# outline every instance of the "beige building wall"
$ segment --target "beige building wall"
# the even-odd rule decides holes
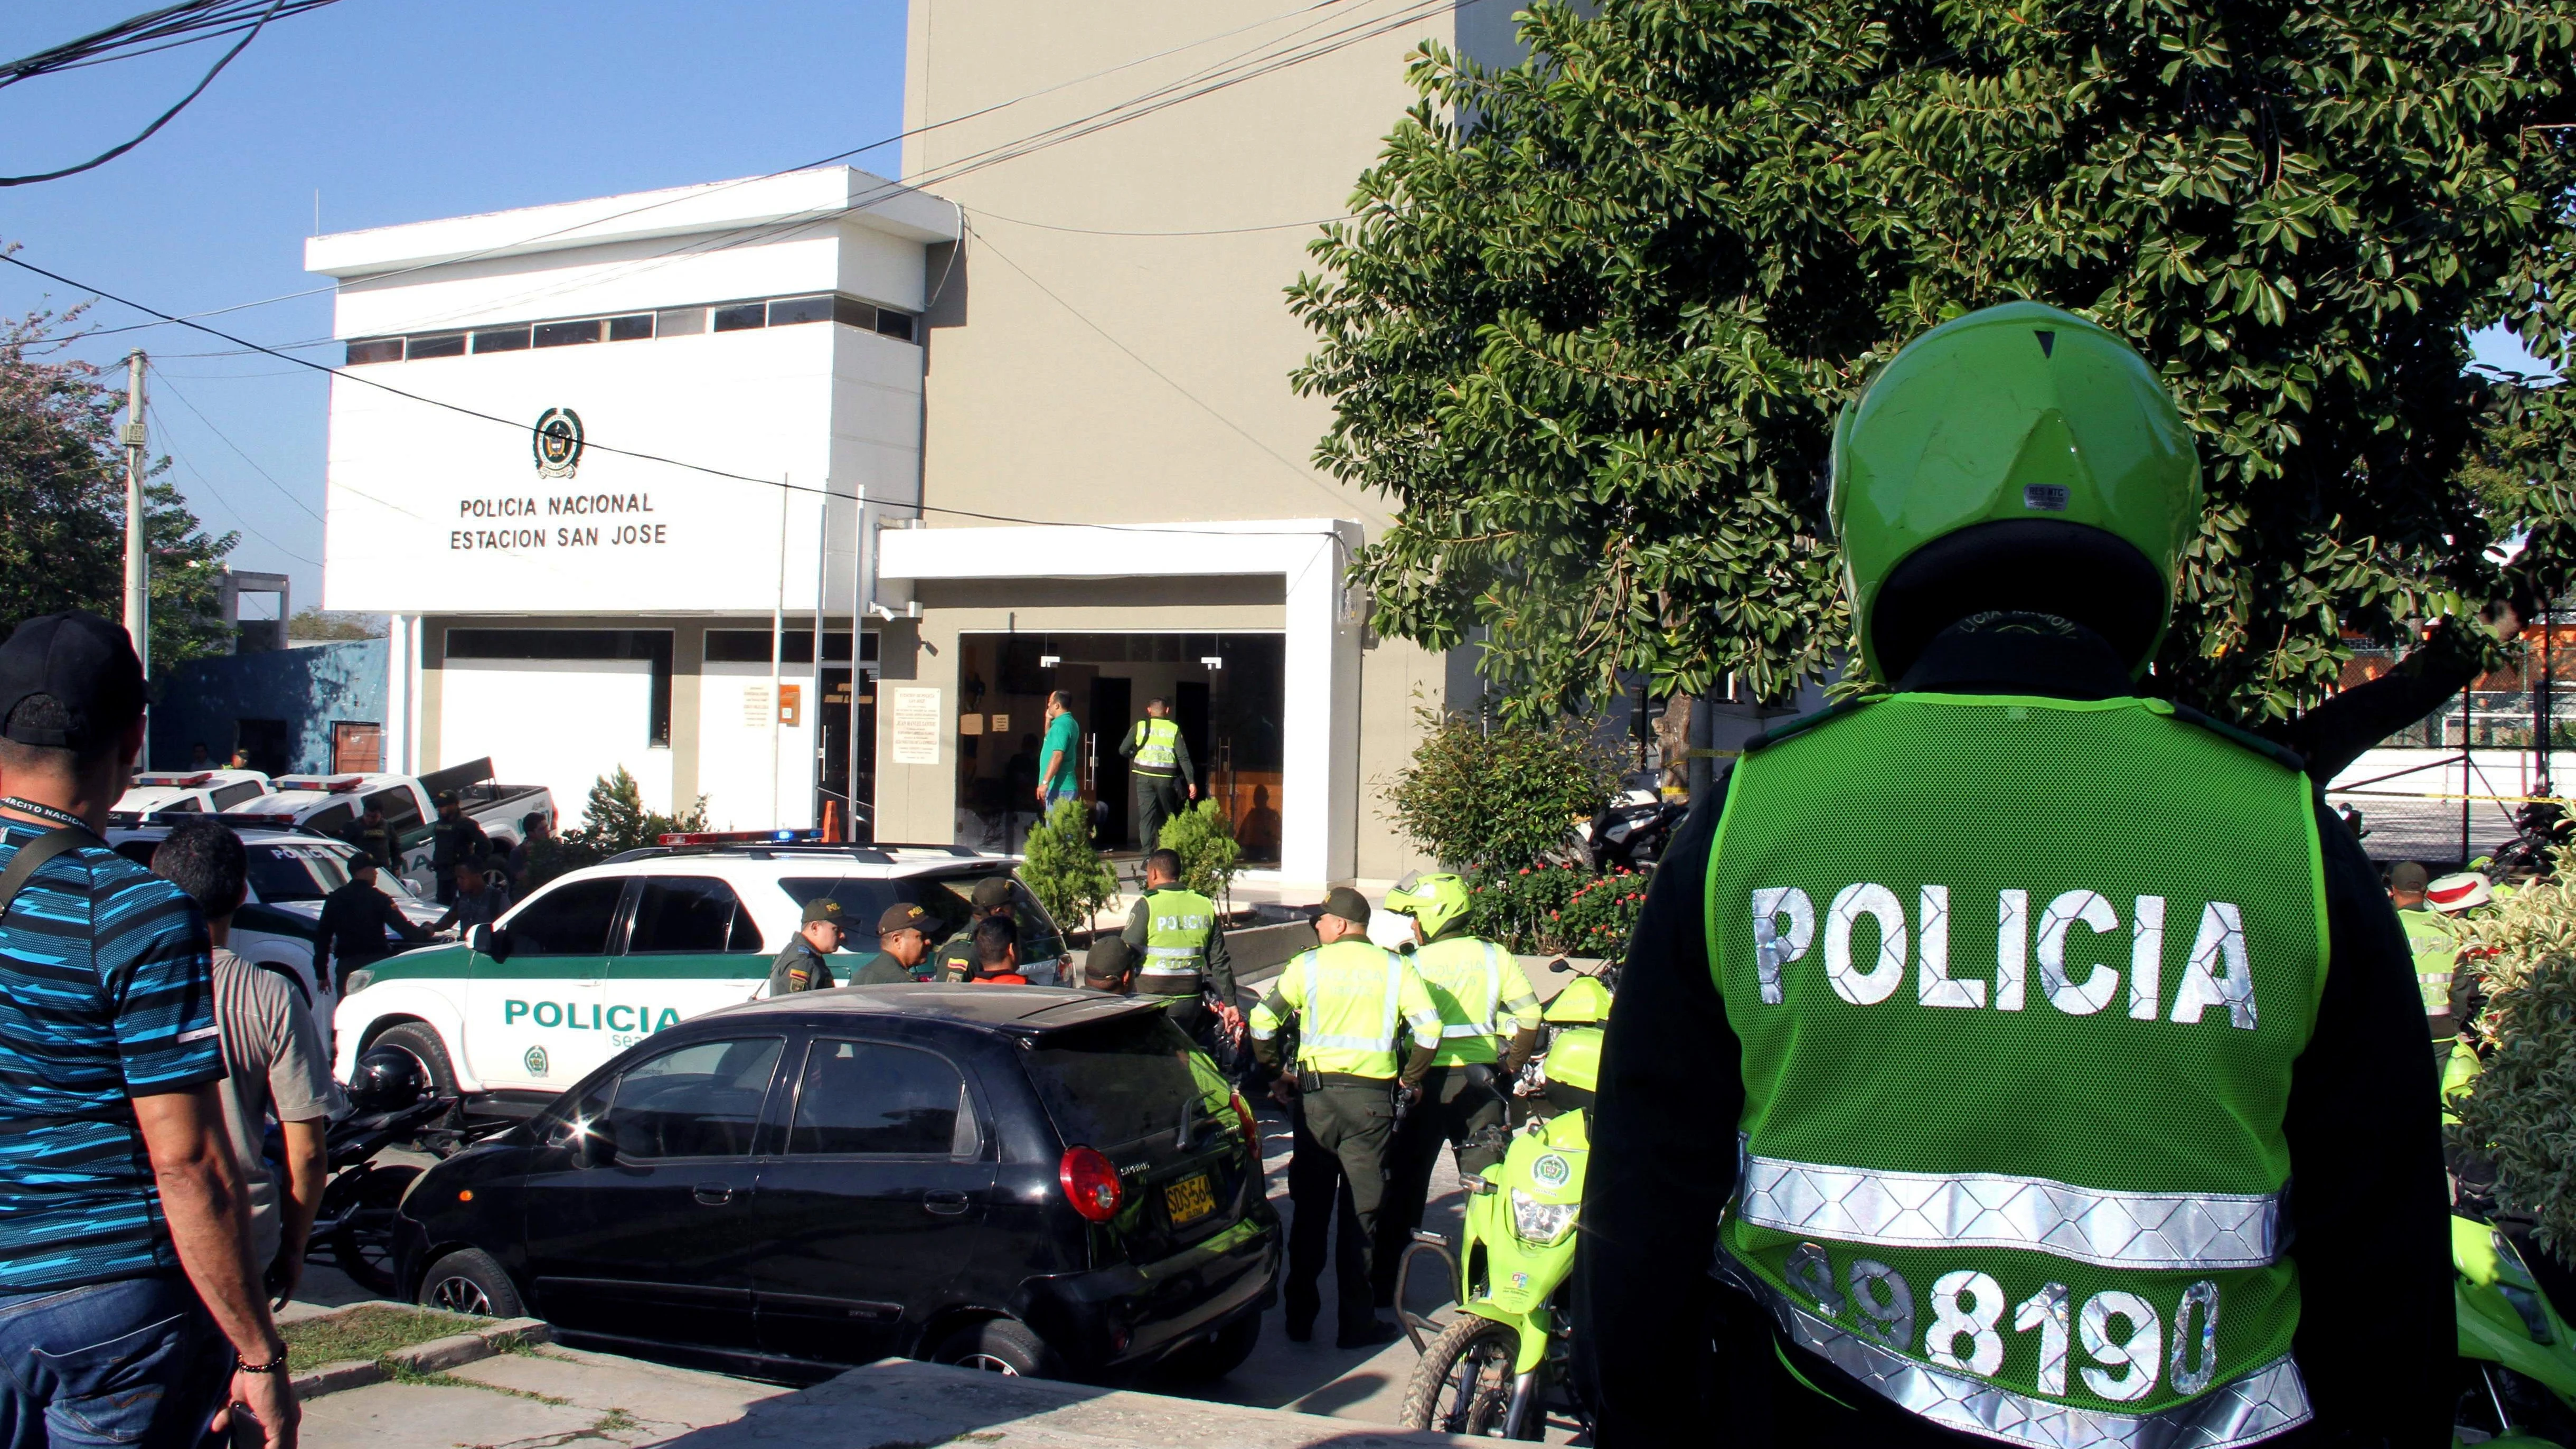
[[[1286,304],[1320,222],[1344,215],[1353,186],[1413,99],[1405,65],[1425,40],[1506,64],[1512,57],[1511,0],[1479,0],[1427,12],[1419,0],[1357,0],[1321,8],[1259,0],[911,0],[903,177],[959,205],[968,232],[928,312],[924,503],[1036,522],[1146,522],[1329,517],[1356,521],[1372,539],[1389,524],[1388,499],[1342,485],[1309,462],[1332,417],[1325,400],[1297,396],[1288,380],[1315,342]],[[1389,878],[1419,862],[1382,817],[1378,790],[1417,742],[1416,710],[1442,707],[1457,669],[1402,641],[1367,641],[1361,655],[1354,809],[1358,875]],[[880,766],[882,828],[930,829],[946,820],[952,791],[929,773]],[[1157,92],[1176,98],[1163,110],[1031,149],[1031,142],[1073,134]],[[938,648],[945,604],[925,589],[923,635]],[[936,660],[898,660],[891,632],[886,666],[938,675]],[[930,528],[975,527],[982,520],[932,513]],[[1073,625],[1023,610],[1018,624]],[[1179,94],[1237,77],[1236,83],[1184,100]],[[1189,546],[1139,537],[1136,548]]]

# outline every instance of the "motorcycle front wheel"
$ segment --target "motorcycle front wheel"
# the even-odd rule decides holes
[[[1465,1313],[1428,1345],[1406,1392],[1400,1419],[1406,1428],[1429,1429],[1460,1435],[1534,1441],[1544,1440],[1544,1411],[1535,1394],[1519,1425],[1510,1423],[1519,1335],[1512,1326]]]
[[[381,1296],[395,1287],[391,1232],[395,1211],[405,1191],[422,1170],[405,1164],[365,1168],[339,1227],[316,1245],[326,1249],[334,1266],[364,1290]]]

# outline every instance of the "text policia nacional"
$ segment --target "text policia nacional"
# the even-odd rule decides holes
[[[451,529],[450,550],[510,550],[659,545],[669,543],[669,524],[653,521],[650,493],[587,493],[536,498],[519,496],[460,499],[459,512],[461,518],[494,520],[498,526]],[[516,524],[520,520],[563,519],[568,522]]]
[[[2085,1016],[2113,1006],[2122,985],[2120,969],[2106,963],[2070,966],[2070,937],[2079,926],[2096,938],[2124,931],[2122,913],[2104,896],[2091,890],[2068,890],[2043,904],[2032,932],[2032,904],[2024,890],[2006,889],[1995,893],[1996,967],[1992,982],[1949,976],[1950,892],[1945,885],[1925,884],[1920,891],[1917,925],[1918,997],[1923,1006],[2021,1011],[2029,966],[2036,963],[2040,995],[2061,1012]],[[2165,897],[2135,896],[2124,927],[2130,937],[2125,1013],[2134,1019],[2196,1024],[2209,1008],[2223,1010],[2231,1026],[2251,1030],[2257,1013],[2242,913],[2235,903],[2212,900],[2202,905],[2169,1002],[2161,1000],[2168,929]],[[1884,884],[1856,883],[1839,890],[1824,914],[1823,972],[1835,994],[1853,1005],[1875,1005],[1894,994],[1906,975],[1908,924],[1903,900]],[[1765,1005],[1783,1003],[1782,968],[1806,958],[1818,932],[1815,907],[1806,890],[1786,885],[1751,892],[1752,932],[1759,992]],[[1864,958],[1853,951],[1854,928],[1866,917],[1875,928],[1876,949]]]

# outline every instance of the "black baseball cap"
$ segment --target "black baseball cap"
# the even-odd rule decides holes
[[[143,669],[124,629],[95,614],[73,609],[24,620],[0,647],[0,732],[19,744],[86,751],[115,738],[135,721],[146,705]],[[58,727],[8,723],[23,703],[45,695],[60,705],[64,722]]]
[[[1351,887],[1334,887],[1328,894],[1322,909],[1325,914],[1333,915],[1354,925],[1366,927],[1371,915],[1371,908],[1363,895]]]

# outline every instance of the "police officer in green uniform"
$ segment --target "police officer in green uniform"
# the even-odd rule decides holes
[[[1279,1034],[1292,1016],[1298,1024],[1298,1054],[1293,1078],[1304,1120],[1319,1148],[1334,1155],[1348,1184],[1364,1260],[1377,1233],[1399,1096],[1414,1102],[1440,1042],[1440,1016],[1419,976],[1404,958],[1368,942],[1366,930],[1370,907],[1357,891],[1340,886],[1330,892],[1316,926],[1320,945],[1291,958],[1249,1018],[1255,1054],[1264,1068],[1279,1067]],[[1401,1330],[1375,1317],[1366,1293],[1341,1295],[1337,1344],[1346,1350],[1391,1341]],[[1291,1339],[1303,1339],[1319,1309],[1314,1273],[1292,1263],[1285,1304]]]
[[[1145,856],[1145,887],[1120,937],[1137,960],[1132,983],[1140,995],[1169,997],[1168,1015],[1194,1040],[1206,1042],[1209,1013],[1205,994],[1214,993],[1214,1013],[1230,1036],[1242,1026],[1229,954],[1214,901],[1180,886],[1181,860],[1176,851],[1156,848]]]
[[[381,870],[395,869],[396,845],[380,804],[371,799],[365,803],[361,813],[342,833],[342,839],[371,860]]]
[[[1830,498],[1863,667],[1889,691],[1786,726],[1752,743],[1675,839],[1649,891],[1613,1006],[1591,1131],[1576,1334],[1605,1449],[1668,1442],[1677,1423],[1729,1445],[2436,1445],[2448,1442],[2456,1338],[2434,1078],[2405,944],[2373,869],[2292,754],[2143,693],[2205,512],[2195,442],[2154,370],[2111,332],[2055,308],[2017,302],[1962,316],[1900,351],[1837,422]],[[2227,506],[2264,510],[2261,481]]]
[[[1441,1042],[1423,1086],[1422,1102],[1397,1129],[1391,1149],[1388,1194],[1380,1219],[1372,1285],[1378,1307],[1393,1306],[1401,1255],[1424,1217],[1430,1177],[1443,1142],[1453,1147],[1460,1181],[1470,1191],[1482,1190],[1482,1169],[1500,1162],[1508,1145],[1508,1085],[1535,1049],[1542,1018],[1535,991],[1515,956],[1498,945],[1470,934],[1465,926],[1472,895],[1465,881],[1451,872],[1407,875],[1386,897],[1385,909],[1410,917],[1416,940],[1410,959],[1442,1017]]]
[[[925,931],[932,919],[919,904],[898,903],[888,907],[881,915],[877,926],[881,948],[850,976],[850,985],[910,984],[922,978],[930,952]]]
[[[1013,918],[1013,884],[1008,876],[995,876],[979,881],[970,893],[968,919],[936,949],[932,976],[939,981],[954,983],[970,980],[977,975],[978,965],[974,934],[976,925],[990,917],[999,916],[1007,920]]]
[[[483,864],[490,852],[489,838],[480,823],[462,813],[459,797],[454,792],[441,792],[435,801],[438,815],[432,834],[432,864],[437,883],[437,897],[442,905],[452,904],[455,891],[454,874],[459,863]]]
[[[1187,799],[1197,799],[1194,767],[1187,746],[1167,701],[1159,697],[1148,700],[1145,719],[1138,721],[1121,742],[1118,753],[1131,759],[1139,849],[1148,852],[1158,848],[1160,826],[1183,808],[1185,786]]]
[[[799,934],[775,958],[769,980],[769,994],[774,997],[797,992],[831,989],[837,983],[827,957],[839,951],[842,941],[842,905],[828,896],[809,901],[802,912]]]

